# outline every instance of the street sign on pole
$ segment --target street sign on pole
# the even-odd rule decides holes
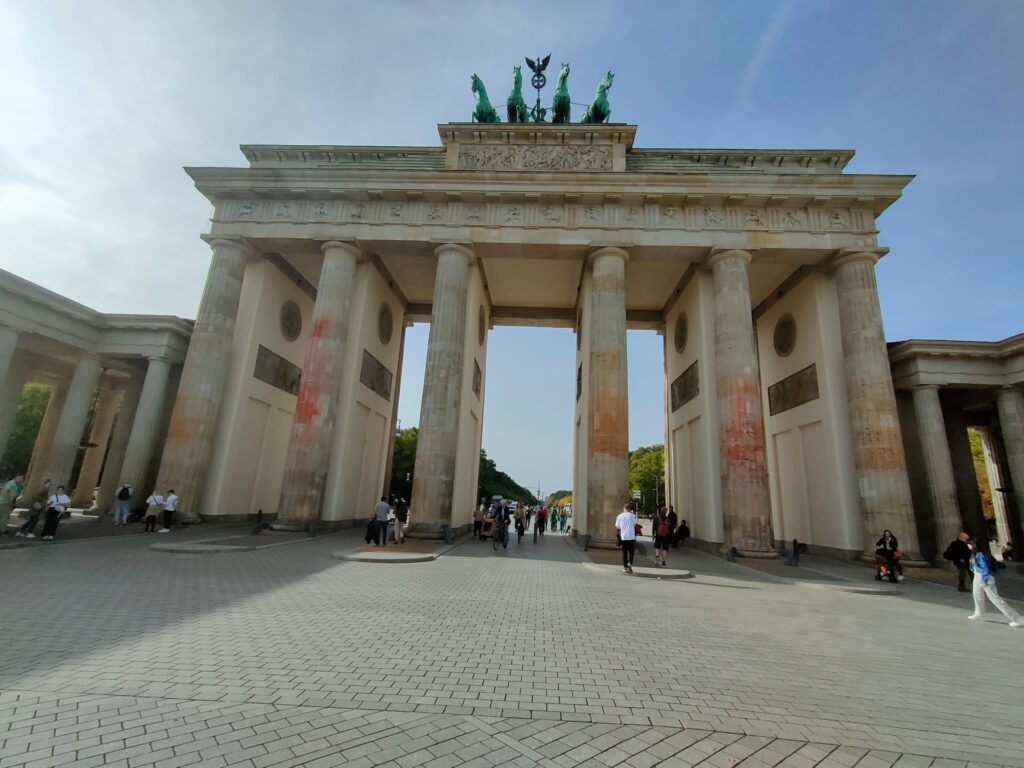
[[[641,499],[643,493],[639,490],[634,490],[632,493],[632,498],[637,500]]]

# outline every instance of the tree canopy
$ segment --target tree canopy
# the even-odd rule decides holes
[[[660,504],[666,504],[665,489],[665,462],[663,444],[634,449],[629,455],[629,473],[631,491],[641,491],[641,500],[632,499],[633,508],[640,514],[652,515]]]
[[[21,401],[14,419],[7,445],[0,460],[0,479],[7,479],[27,471],[36,437],[45,413],[50,394],[50,389],[39,385],[28,384],[23,391]]]

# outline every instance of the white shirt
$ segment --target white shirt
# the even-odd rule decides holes
[[[619,530],[621,539],[625,541],[636,540],[636,534],[635,527],[637,523],[637,518],[635,514],[630,511],[623,511],[617,517],[615,523],[615,527]]]
[[[70,504],[70,498],[65,494],[56,495],[56,494],[50,497],[48,501],[49,506],[54,508],[61,512],[66,511],[67,505]]]
[[[171,493],[167,498],[164,504],[164,511],[175,511],[178,499],[178,495]]]
[[[154,494],[147,499],[146,504],[150,507],[161,507],[164,505],[164,501],[162,497],[158,495]],[[147,509],[147,514],[149,514],[149,509]]]

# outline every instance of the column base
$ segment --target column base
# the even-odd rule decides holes
[[[619,548],[619,542],[615,539],[600,539],[595,537],[591,537],[586,548],[591,549],[613,550]]]
[[[437,541],[441,541],[445,540],[445,536],[440,524],[408,524],[405,530],[405,537],[413,539]]]
[[[299,532],[307,531],[310,527],[312,521],[300,520],[280,520],[270,523],[270,529],[276,531]]]
[[[932,567],[931,563],[913,556],[905,556],[900,558],[900,562],[904,567],[913,568],[927,568]],[[859,558],[860,562],[870,565],[874,565],[876,556],[873,550],[870,553],[866,552],[862,553]]]
[[[199,524],[203,522],[202,516],[191,514],[183,514],[179,512],[176,512],[173,519],[173,523],[180,525],[190,525]],[[162,517],[158,514],[158,522],[162,522]]]
[[[719,554],[723,556],[728,556],[730,549],[735,549],[735,556],[740,557],[754,559],[778,559],[779,555],[777,551],[773,550],[767,550],[743,548],[722,544],[719,549]]]

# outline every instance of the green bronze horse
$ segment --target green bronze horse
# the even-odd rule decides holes
[[[507,119],[509,123],[524,123],[529,122],[529,115],[525,101],[522,92],[522,78],[520,66],[514,66],[514,81],[513,88],[507,100]]]
[[[490,102],[484,85],[481,79],[475,73],[471,76],[472,88],[472,92],[477,96],[477,101],[475,109],[471,117],[471,122],[488,123],[499,123],[500,119]]]
[[[608,71],[598,86],[595,97],[587,109],[581,121],[583,123],[602,123],[607,122],[610,118],[610,107],[607,96],[607,92],[611,87],[614,76],[613,72]]]
[[[571,104],[567,84],[567,79],[570,72],[570,68],[568,63],[563,63],[558,77],[556,90],[553,97],[552,108],[552,123],[570,123]]]

